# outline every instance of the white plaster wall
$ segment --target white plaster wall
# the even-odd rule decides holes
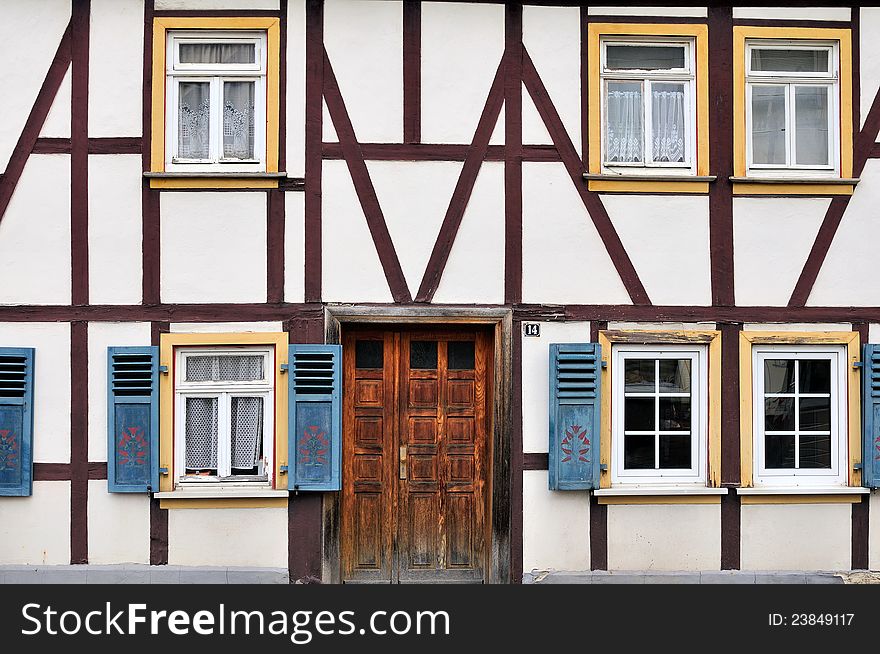
[[[563,164],[526,162],[523,166],[523,301],[539,303],[630,304],[629,296]]]
[[[280,0],[155,0],[155,8],[163,10],[169,9],[174,10],[178,9],[191,10],[214,9],[256,9],[275,10],[279,9]]]
[[[522,340],[521,365],[523,382],[521,396],[523,435],[523,452],[548,452],[549,398],[549,346],[553,343],[582,343],[590,341],[590,322],[540,322],[541,337],[527,337],[519,335]]]
[[[70,330],[69,323],[0,322],[0,347],[35,347],[34,376],[34,402],[33,461],[38,462],[65,463],[70,461]]]
[[[646,196],[604,195],[602,200],[639,277],[653,303],[659,305],[711,305],[711,285],[709,235],[708,196]]]
[[[122,493],[108,493],[106,480],[90,480],[88,484],[89,492],[88,504],[89,564],[149,563],[150,535],[150,499],[148,494]]]
[[[402,2],[389,2],[385,0],[326,0],[324,8],[324,43],[357,137],[362,142],[401,142],[403,134],[403,109]]]
[[[681,571],[720,570],[721,532],[721,519],[720,504],[698,505],[609,505],[607,513],[608,527],[608,566],[610,570],[676,570]]]
[[[415,295],[419,287],[462,168],[463,162],[384,162],[374,161],[367,164],[393,242],[411,293]]]
[[[324,142],[338,142],[339,140],[338,136],[327,106],[326,101],[322,101],[322,138]]]
[[[0,522],[0,564],[9,565],[65,565],[70,563],[70,483],[61,481],[41,481],[33,483],[33,493],[30,497],[0,498],[0,512],[3,518]]]
[[[880,41],[877,37],[880,32],[880,7],[861,7],[856,10],[860,12],[860,29],[859,50],[861,81],[860,86],[860,109],[861,125],[862,127],[880,86]]]
[[[668,16],[691,17],[704,17],[708,14],[706,7],[656,7],[634,6],[597,6],[588,8],[588,15],[631,16]]]
[[[26,163],[21,177],[0,225],[0,304],[69,304],[71,295],[70,210],[70,157],[66,155],[31,155]]]
[[[71,15],[70,0],[31,0],[27,2],[4,2],[0,8],[0,42],[14,60],[14,66],[8,62],[0,70],[0,88],[15,90],[4,94],[2,114],[4,118],[0,122],[0,172],[4,171],[12,151],[21,133],[31,109],[48,71]]]
[[[869,343],[876,343],[880,342],[880,324],[873,323],[869,325]]]
[[[876,570],[880,570],[880,491],[874,490],[870,495],[869,518],[868,534],[869,538],[868,551],[868,563],[869,569]]]
[[[170,333],[260,333],[279,332],[284,331],[282,322],[223,322],[221,323],[170,323]]]
[[[144,15],[143,0],[92,0],[91,4],[89,44],[89,136],[98,137],[140,136],[142,131],[143,37]]]
[[[852,323],[744,323],[743,328],[744,331],[782,331],[805,332],[838,331],[852,331]]]
[[[524,6],[523,11],[523,43],[533,62],[544,84],[577,151],[581,153],[581,103],[580,70],[581,66],[580,47],[580,9],[576,7],[548,7]],[[548,134],[528,94],[524,92],[523,113],[523,144],[548,143]]]
[[[804,504],[800,505],[743,505],[741,511],[741,566],[745,570],[845,570],[851,567],[851,504]]]
[[[248,509],[169,509],[169,565],[288,567],[288,513],[286,508]]]
[[[142,212],[141,155],[90,155],[89,160],[89,299],[92,304],[139,304],[142,297]]]
[[[880,302],[880,285],[871,282],[877,278],[876,244],[880,239],[880,222],[876,217],[877,208],[880,204],[880,160],[869,160],[861,176],[861,183],[857,186],[829,249],[808,301],[808,305],[843,306],[877,306]]]
[[[786,306],[808,256],[830,201],[825,198],[734,198],[734,283],[737,304],[763,306]]]
[[[814,20],[849,21],[851,17],[850,7],[804,7],[782,6],[775,7],[753,6],[733,7],[733,19],[767,19],[790,20]]]
[[[483,4],[426,2],[422,6],[422,98],[422,141],[428,143],[471,143],[504,49],[504,6],[496,4]],[[504,121],[503,110],[498,122]]]
[[[305,0],[283,0],[287,3],[287,95],[286,99],[287,115],[286,129],[287,171],[290,177],[304,177],[305,173],[305,34]]]
[[[561,492],[548,490],[548,471],[523,471],[523,570],[562,570],[581,571],[590,569],[589,492]]]
[[[71,69],[69,66],[60,86],[41,130],[40,137],[59,138],[69,138],[71,122],[71,94],[72,90],[71,83]]]
[[[305,194],[300,192],[287,192],[285,196],[285,274],[284,300],[288,302],[304,302],[304,261],[305,253],[304,204]]]
[[[392,302],[392,297],[362,210],[346,165],[344,161],[325,161],[323,166],[322,183],[322,198],[323,202],[322,229],[323,269],[322,296],[325,301]]]
[[[107,461],[107,454],[108,368],[107,348],[121,346],[149,346],[151,342],[151,323],[118,323],[90,322],[88,328],[88,455],[89,461]]]
[[[523,84],[522,87],[522,119],[523,143],[527,145],[551,145],[553,141],[530,95]],[[579,151],[582,149],[579,141],[575,146]]]
[[[483,162],[443,274],[434,297],[435,303],[504,303],[504,164],[499,162]]]
[[[257,192],[167,192],[161,194],[161,296],[163,302],[177,303],[196,302],[266,302],[266,194]]]

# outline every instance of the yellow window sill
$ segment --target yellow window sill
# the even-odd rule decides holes
[[[653,487],[641,486],[637,487],[622,487],[598,489],[593,491],[600,504],[612,505],[639,504],[720,504],[721,497],[728,494],[728,488],[712,488],[701,486],[689,487],[685,486]]]
[[[660,174],[596,174],[588,173],[583,175],[590,191],[607,192],[677,193],[708,193],[710,183],[715,180],[716,176],[704,176]]]
[[[861,496],[870,493],[869,489],[861,487],[843,487],[839,486],[825,487],[759,487],[737,488],[737,494],[741,496],[741,504],[826,504],[831,503],[852,504],[861,502]]]
[[[191,172],[145,172],[143,176],[149,179],[151,188],[164,189],[265,189],[278,188],[280,179],[287,178],[287,173],[282,172],[234,173],[210,172],[199,173]]]
[[[208,489],[192,490],[188,489],[155,493],[154,495],[160,502],[160,508],[167,509],[237,508],[287,508],[289,493],[285,490],[275,490],[267,488],[255,489],[229,488],[212,488]]]
[[[859,182],[859,178],[802,178],[780,177],[742,177],[732,176],[729,180],[733,183],[733,195],[852,195],[855,187]]]

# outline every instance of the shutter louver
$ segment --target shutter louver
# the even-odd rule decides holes
[[[289,350],[289,455],[290,460],[288,486],[290,490],[307,491],[329,491],[341,489],[341,345],[309,345],[293,344]]]
[[[158,346],[141,347],[108,347],[108,491],[113,492],[142,493],[158,490],[158,357]]]
[[[601,347],[598,343],[577,344],[550,344],[550,371],[549,486],[550,490],[587,490],[599,487],[599,441]]]
[[[33,396],[34,374],[34,350],[30,348],[0,348],[0,496],[30,496],[32,492],[33,470],[32,460],[33,446]]]
[[[862,423],[863,437],[863,458],[862,481],[863,486],[870,488],[880,488],[880,345],[874,344],[865,344],[863,348],[862,386],[863,398],[863,419]]]

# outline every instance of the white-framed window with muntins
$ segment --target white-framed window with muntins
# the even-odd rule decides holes
[[[266,32],[191,30],[168,30],[166,61],[166,171],[221,172],[263,172],[266,168],[266,86],[267,64]]]
[[[612,417],[612,484],[628,484],[659,485],[668,484],[705,485],[707,477],[708,440],[708,350],[706,346],[672,345],[649,346],[622,344],[613,346]]]
[[[273,468],[274,416],[274,394],[273,353],[270,348],[198,348],[178,349],[175,365],[175,466],[178,484],[216,483],[269,485]]]
[[[694,174],[696,170],[695,51],[694,40],[685,38],[635,37],[602,37],[600,46],[602,137],[602,161],[606,172],[638,173],[640,169],[662,169],[665,174]]]
[[[824,346],[754,345],[753,350],[754,455],[755,486],[770,486],[847,485],[847,441],[846,388],[847,354],[845,346]]]
[[[840,93],[838,41],[782,41],[750,39],[746,41],[746,158],[749,175],[777,176],[781,173],[795,177],[840,176]]]

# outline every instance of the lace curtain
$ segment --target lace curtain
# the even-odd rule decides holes
[[[247,470],[255,467],[260,458],[263,433],[263,398],[257,397],[233,397],[231,401],[231,442],[232,458],[231,465],[232,469]]]
[[[609,83],[607,94],[607,111],[606,160],[610,162],[643,162],[644,132],[641,84],[637,83]]]
[[[218,465],[217,458],[218,424],[218,397],[187,397],[186,402],[185,433],[186,442],[185,453],[185,467],[189,470],[216,470]]]
[[[654,83],[652,87],[652,156],[654,162],[685,162],[685,127],[684,86],[680,84],[662,84]]]
[[[179,112],[178,135],[178,156],[187,159],[205,159],[209,158],[210,136],[210,84],[206,82],[180,82],[178,89]]]
[[[254,82],[224,82],[223,153],[224,158],[253,159],[254,150]]]
[[[218,405],[219,401],[217,397],[187,397],[186,402],[185,433],[186,442],[185,453],[185,467],[189,470],[216,470],[218,466]],[[232,397],[230,402],[231,466],[234,470],[250,470],[257,466],[262,453],[264,407],[262,397]]]

